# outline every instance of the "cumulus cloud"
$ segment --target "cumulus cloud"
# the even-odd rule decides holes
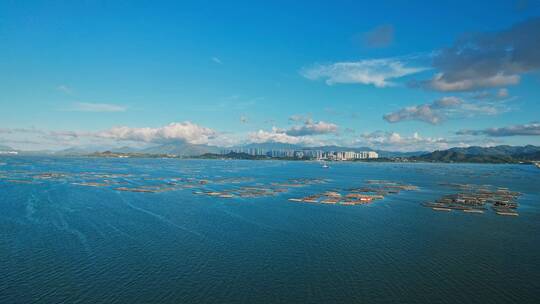
[[[406,107],[395,112],[384,115],[384,119],[390,123],[394,123],[409,120],[414,120],[426,122],[432,124],[440,124],[446,117],[445,110],[449,108],[456,107],[463,104],[463,100],[456,97],[444,97],[437,100],[432,103]]]
[[[498,137],[521,136],[540,136],[540,123],[534,121],[533,123],[517,125],[510,126],[497,128],[491,128],[480,130],[462,130],[457,132],[456,134],[461,135],[476,135],[474,136],[483,135],[493,137]]]
[[[203,127],[188,121],[183,122],[176,122],[162,127],[154,128],[147,128],[115,127],[104,131],[98,132],[95,136],[103,138],[116,140],[135,141],[150,143],[184,142],[192,144],[204,144],[208,143],[209,139],[215,137],[217,132],[209,128]]]
[[[515,25],[504,31],[469,34],[456,41],[453,46],[442,49],[434,56],[433,65],[439,72],[430,80],[423,82],[423,86],[440,91],[470,91],[488,88],[519,84],[521,74],[540,69],[540,16]]]
[[[253,143],[276,142],[281,143],[310,145],[321,144],[325,141],[324,140],[315,138],[318,136],[337,133],[338,127],[336,124],[322,121],[314,121],[308,118],[302,125],[296,125],[287,129],[283,129],[275,127],[272,127],[271,131],[259,130],[248,134],[248,141]]]
[[[390,24],[385,24],[387,25],[382,25],[375,28],[363,34],[363,42],[365,46],[372,48],[382,48],[390,46],[393,43],[395,31],[394,26]]]
[[[396,85],[390,80],[399,78],[420,72],[427,69],[420,67],[409,67],[403,62],[395,58],[385,58],[383,59],[375,59],[363,60],[355,62],[340,62],[329,64],[318,64],[302,69],[301,74],[306,78],[312,80],[326,79],[326,83],[329,85],[341,83],[347,84],[354,83],[368,85],[373,85],[380,88]]]
[[[501,88],[494,92],[492,91],[484,91],[476,92],[473,96],[472,94],[472,99],[480,100],[491,99],[497,99],[502,100],[510,98],[510,94],[508,89],[506,88]]]
[[[308,118],[303,125],[294,126],[286,130],[286,134],[292,136],[300,136],[317,135],[333,133],[336,133],[339,127],[335,124],[322,121],[316,122]]]
[[[498,74],[490,76],[486,76],[485,78],[480,78],[458,79],[451,81],[443,78],[444,74],[438,72],[432,80],[428,82],[428,87],[435,90],[440,91],[446,92],[453,91],[464,91],[477,90],[477,89],[493,87],[518,84],[520,80],[520,75],[510,75]]]
[[[479,115],[495,115],[510,110],[504,102],[485,101],[473,103],[465,101],[457,97],[443,97],[431,103],[417,105],[403,108],[397,111],[389,113],[383,116],[384,120],[393,123],[404,121],[413,121],[411,120],[426,122],[434,125],[439,124],[451,118],[472,117]]]
[[[274,142],[278,143],[299,144],[305,142],[305,138],[302,137],[292,136],[285,133],[284,130],[274,127],[273,126],[271,131],[257,130],[259,131],[248,133],[248,141],[254,143],[259,143]]]
[[[128,108],[125,106],[113,104],[99,103],[93,103],[77,102],[79,103],[74,103],[71,107],[67,109],[68,111],[85,112],[125,112]]]
[[[193,144],[226,144],[232,142],[239,142],[236,137],[217,132],[212,129],[201,126],[188,121],[172,123],[163,127],[151,128],[114,127],[103,131],[54,131],[36,128],[0,128],[0,135],[4,135],[9,140],[30,140],[37,143],[41,143],[43,147],[47,147],[53,149],[85,145],[86,144],[94,144],[98,146],[108,146],[118,144],[143,147],[153,144],[160,144],[178,142],[183,142]]]
[[[432,110],[431,104],[425,104],[416,106],[406,107],[395,112],[384,115],[384,119],[390,123],[394,123],[403,121],[408,120],[415,120],[427,122],[433,124],[437,124],[441,122],[442,118],[440,114]]]
[[[282,130],[278,128],[273,127],[271,131],[259,130],[255,132],[250,132],[247,137],[247,143],[279,143],[294,144],[306,146],[316,146],[331,145],[336,143],[329,139],[322,138],[318,138],[311,136],[292,136],[288,135]]]
[[[56,149],[78,144],[81,142],[81,138],[85,138],[85,136],[91,136],[91,134],[85,132],[65,131],[53,131],[33,127],[31,128],[0,128],[0,135],[3,135],[1,141],[7,143],[13,143],[18,149],[27,150]]]
[[[448,138],[440,137],[425,137],[416,132],[411,135],[405,135],[395,132],[374,131],[376,132],[366,133],[363,134],[354,142],[358,145],[363,145],[378,149],[390,151],[400,151],[404,152],[417,151],[428,151],[448,149],[452,147],[467,147],[473,144],[475,145],[490,146],[494,144],[494,141],[479,141],[478,139],[462,136],[457,136]]]
[[[375,148],[388,150],[401,151],[414,151],[425,150],[444,149],[448,147],[449,141],[444,138],[440,138],[422,137],[417,131],[411,136],[404,136],[396,132],[389,132],[377,131],[374,132],[362,134],[358,142]]]

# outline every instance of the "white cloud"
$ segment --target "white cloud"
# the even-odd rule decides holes
[[[174,123],[158,128],[142,128],[116,127],[97,133],[96,136],[103,138],[118,140],[136,141],[150,143],[163,143],[179,141],[180,142],[186,142],[192,144],[207,144],[210,138],[216,137],[217,132],[209,128],[203,127],[188,121],[184,121],[186,122]]]
[[[470,146],[471,143],[471,139],[462,137],[451,138],[435,137],[423,137],[417,132],[415,132],[409,136],[402,135],[396,132],[389,132],[377,131],[375,132],[362,134],[360,138],[356,140],[356,145],[366,145],[375,149],[380,149],[390,151],[400,151],[404,152],[417,151],[424,151],[443,150],[452,147],[463,147]]]
[[[392,123],[400,122],[406,120],[417,120],[427,122],[433,124],[437,124],[441,122],[442,118],[439,114],[432,110],[431,105],[425,105],[413,106],[404,108],[399,110],[399,111],[387,114],[384,117],[385,120]]]
[[[326,79],[326,83],[330,85],[338,83],[355,83],[367,85],[373,85],[380,88],[396,85],[390,80],[421,72],[427,68],[419,67],[407,67],[405,63],[396,58],[385,58],[383,59],[375,59],[363,60],[355,62],[340,62],[329,64],[320,64],[305,68],[300,72],[304,77],[311,80]]]
[[[259,131],[248,133],[248,141],[254,143],[259,143],[274,142],[279,143],[298,144],[303,143],[305,139],[302,137],[287,135],[283,130],[273,127],[271,131],[257,130]]]
[[[471,33],[461,36],[452,46],[441,49],[433,56],[433,67],[440,72],[431,79],[421,83],[425,87],[440,91],[474,91],[482,89],[519,84],[520,76],[526,73],[534,72],[540,70],[540,38],[540,17],[533,17],[504,30],[479,33]]]
[[[125,112],[128,108],[125,106],[113,104],[99,103],[93,103],[77,102],[79,103],[75,103],[67,110],[69,111],[84,112]]]
[[[211,59],[214,63],[221,64],[222,64],[222,60],[221,62],[220,58],[216,57],[211,57]]]
[[[262,143],[271,142],[293,144],[298,144],[311,146],[316,145],[323,145],[328,142],[328,139],[320,138],[321,135],[337,134],[338,128],[337,124],[321,121],[314,121],[310,118],[306,118],[302,116],[292,116],[289,120],[296,121],[301,120],[301,117],[306,119],[302,125],[296,125],[287,129],[283,129],[275,127],[272,127],[271,131],[259,130],[258,131],[249,133],[247,140],[252,143]]]
[[[251,132],[248,134],[247,141],[251,143],[261,143],[272,142],[279,143],[296,144],[310,146],[329,144],[329,140],[324,138],[318,138],[317,135],[329,134],[330,130],[335,133],[334,124],[321,123],[316,123],[305,129],[300,129],[307,125],[294,127],[286,130],[275,127],[272,127],[271,131],[259,130],[255,132]]]
[[[308,118],[303,125],[294,126],[285,131],[286,134],[292,136],[299,136],[318,135],[336,133],[338,129],[337,124],[320,121],[316,122]]]
[[[492,137],[499,137],[522,136],[540,136],[540,123],[532,122],[533,123],[526,124],[516,125],[497,128],[491,128],[480,130],[462,130],[456,133],[459,135],[484,135]]]
[[[436,125],[441,123],[451,118],[474,117],[478,115],[496,115],[510,110],[504,101],[485,101],[472,103],[464,101],[460,98],[451,96],[438,99],[431,103],[417,105],[403,108],[397,111],[384,115],[383,118],[390,123],[395,123],[403,121],[409,121],[413,120],[425,122]]]
[[[501,73],[486,77],[471,78],[451,81],[444,79],[442,73],[437,73],[434,77],[428,84],[429,87],[435,90],[444,92],[455,91],[467,91],[474,90],[478,88],[489,88],[510,85],[518,84],[520,80],[520,75],[506,75]]]
[[[445,97],[431,103],[414,106],[406,107],[395,112],[384,115],[384,119],[390,123],[394,123],[409,120],[416,120],[426,122],[433,124],[440,124],[446,117],[444,110],[452,107],[456,107],[464,102],[459,98],[455,97]]]
[[[470,96],[472,99],[481,100],[490,100],[488,99],[495,100],[493,99],[504,100],[508,99],[511,97],[508,89],[506,88],[501,88],[495,91],[482,91],[476,92]]]
[[[10,141],[17,140],[22,140],[31,141],[42,144],[41,148],[36,144],[37,149],[48,148],[55,149],[92,144],[98,146],[112,146],[119,144],[133,146],[146,146],[152,144],[160,144],[176,142],[184,142],[192,144],[225,144],[239,141],[239,139],[229,135],[216,132],[212,129],[200,126],[188,121],[183,122],[179,122],[156,128],[147,128],[115,127],[101,131],[53,131],[36,128],[0,128],[0,134]]]

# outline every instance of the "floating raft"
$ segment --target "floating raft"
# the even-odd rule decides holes
[[[346,205],[346,206],[367,204],[377,200],[384,199],[385,195],[393,194],[397,194],[401,191],[411,191],[419,189],[416,186],[387,181],[377,181],[371,180],[367,182],[367,186],[356,188],[351,188],[343,190],[329,190],[321,193],[317,193],[298,198],[288,198],[289,201],[297,202],[339,205]]]
[[[496,214],[504,216],[518,216],[519,214],[515,212],[496,212]]]
[[[477,186],[466,184],[442,184],[453,188],[457,188],[463,192],[443,196],[435,202],[425,202],[420,205],[431,208],[436,211],[461,210],[466,213],[474,213],[481,214],[488,210],[485,206],[490,206],[497,215],[517,216],[519,214],[515,211],[518,207],[517,199],[522,193],[512,191],[504,187],[493,187],[489,185],[477,185]]]
[[[432,210],[439,211],[444,211],[449,212],[453,210],[449,208],[447,208],[437,207],[433,207]]]
[[[464,209],[463,212],[470,213],[478,213],[483,214],[484,212],[483,210],[475,209]]]

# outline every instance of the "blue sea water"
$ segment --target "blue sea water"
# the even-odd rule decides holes
[[[332,163],[328,170],[313,162],[70,158],[0,157],[0,303],[540,303],[540,169],[524,165],[358,163]],[[490,211],[483,214],[469,214],[457,211],[436,212],[419,204],[456,191],[440,183],[462,183],[503,187],[523,193],[519,200],[519,217],[500,216]],[[114,189],[119,186],[157,185],[190,178],[210,180],[205,189],[220,189],[240,186],[214,182],[221,179],[239,178],[240,182],[257,187],[298,178],[325,179],[326,183],[290,188],[288,192],[272,196],[230,199],[193,194],[194,189],[182,188],[156,193],[125,192]],[[419,191],[404,191],[367,205],[352,206],[294,203],[287,199],[323,191],[361,186],[370,179],[395,181],[419,186]],[[85,182],[104,182],[111,185],[96,187],[80,185]]]

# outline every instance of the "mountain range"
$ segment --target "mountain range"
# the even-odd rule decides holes
[[[240,148],[247,149],[280,150],[321,150],[325,152],[334,151],[353,151],[357,152],[364,151],[376,151],[380,157],[403,157],[418,156],[429,152],[426,151],[408,152],[397,152],[380,150],[376,150],[366,147],[352,147],[330,146],[306,147],[298,145],[282,143],[265,143],[251,144],[227,148],[223,148],[215,146],[203,145],[196,145],[183,142],[178,142],[174,143],[169,143],[145,148],[121,147],[98,147],[92,146],[78,147],[74,147],[55,152],[54,155],[86,155],[98,152],[108,151],[118,153],[133,153],[156,154],[172,154],[184,157],[191,156],[199,156],[205,154],[216,154],[225,149],[229,150],[240,149]]]
[[[540,161],[540,147],[531,145],[523,146],[516,146],[500,145],[502,146],[486,147],[481,147],[475,146],[464,148],[453,148],[441,151],[436,151],[418,156],[414,156],[409,159],[419,161],[446,162],[460,162],[483,163],[516,163],[530,161]]]
[[[407,158],[413,161],[444,162],[468,162],[491,163],[514,163],[526,161],[540,161],[540,147],[531,145],[521,146],[514,146],[504,145],[489,147],[484,147],[474,146],[463,148],[459,147],[431,152],[422,151],[410,152],[401,152],[377,150],[366,147],[358,147],[354,148],[350,147],[332,146],[304,147],[299,145],[280,143],[261,143],[257,144],[251,144],[229,148],[226,149],[245,148],[243,149],[253,148],[267,150],[302,150],[306,149],[327,151],[376,151],[381,158]],[[218,154],[223,148],[215,146],[201,145],[197,145],[186,143],[170,143],[144,148],[135,148],[126,146],[122,147],[97,147],[93,146],[79,147],[75,147],[55,152],[47,151],[42,151],[22,152],[22,154],[43,154],[64,156],[69,155],[88,155],[97,152],[101,152],[108,151],[116,153],[166,154],[178,155],[182,157],[199,156],[205,154]],[[0,145],[0,151],[17,151],[17,150],[5,145]]]

